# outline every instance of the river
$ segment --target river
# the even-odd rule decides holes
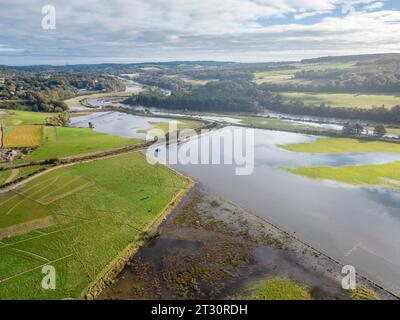
[[[255,167],[253,174],[246,176],[235,175],[235,165],[171,165],[176,169],[197,179],[199,183],[224,198],[238,204],[249,211],[287,231],[322,252],[342,263],[353,265],[357,271],[396,294],[400,296],[400,189],[379,187],[357,187],[338,183],[313,180],[292,174],[278,168],[280,166],[337,166],[392,162],[400,159],[400,153],[371,153],[336,155],[326,155],[290,152],[280,148],[280,144],[307,142],[313,142],[316,137],[293,133],[255,129],[254,152]],[[106,123],[104,129],[101,123],[95,124],[95,130],[121,135],[121,130],[125,132],[133,125],[127,115],[111,118],[112,126]],[[241,130],[246,129],[232,126],[221,130],[224,135],[234,129]],[[173,148],[181,148],[198,142],[194,140]],[[208,139],[209,135],[203,135],[198,139]],[[207,152],[216,152],[211,147]],[[221,155],[225,155],[221,145]],[[211,135],[218,133],[214,131]]]

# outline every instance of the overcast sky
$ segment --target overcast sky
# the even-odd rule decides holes
[[[35,0],[0,0],[0,64],[20,65],[25,64],[60,64],[118,62],[126,63],[131,62],[183,60],[263,61],[292,60],[321,56],[391,52],[400,52],[400,0],[186,0],[71,0],[67,1]],[[42,8],[46,5],[53,5],[56,10],[56,29],[50,30],[42,29]]]

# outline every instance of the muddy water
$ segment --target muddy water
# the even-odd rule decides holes
[[[97,112],[95,113],[78,117],[71,118],[71,126],[76,127],[88,127],[90,121],[94,126],[94,130],[98,132],[122,136],[122,137],[133,138],[146,139],[146,134],[140,132],[143,130],[148,130],[156,127],[149,122],[168,122],[170,119],[151,117],[136,116],[118,112]]]
[[[400,154],[392,153],[374,153],[335,155],[325,155],[289,152],[279,148],[280,144],[304,142],[312,142],[315,138],[298,134],[255,129],[255,168],[253,174],[246,176],[236,176],[234,165],[178,165],[173,167],[193,177],[209,190],[225,199],[230,200],[267,221],[271,222],[343,264],[351,264],[362,274],[400,296],[400,190],[383,188],[360,188],[342,184],[312,180],[282,171],[278,166],[337,166],[382,163],[400,160]],[[99,122],[95,125],[98,131],[125,136],[131,133],[133,116],[111,116],[105,123]],[[224,156],[223,150],[208,149],[208,153],[219,151]],[[263,252],[260,248],[259,257],[263,257]],[[193,141],[187,144],[197,143]]]
[[[160,229],[160,237],[150,242],[133,257],[114,284],[105,290],[101,298],[106,299],[213,299],[234,297],[240,295],[242,288],[252,281],[265,276],[285,276],[309,286],[314,298],[323,299],[348,298],[348,294],[340,288],[340,282],[336,275],[340,269],[339,265],[323,257],[319,257],[315,252],[291,239],[277,229],[246,212],[242,209],[197,187],[185,200]],[[334,271],[327,272],[328,268]]]
[[[240,205],[246,209],[286,230],[300,239],[344,264],[350,264],[367,277],[395,293],[400,295],[400,190],[380,188],[357,188],[342,184],[321,182],[294,175],[278,169],[278,165],[291,166],[308,166],[360,164],[393,161],[400,158],[400,154],[370,154],[324,155],[293,153],[278,148],[279,144],[309,141],[311,138],[297,134],[259,130],[255,130],[255,168],[253,174],[246,176],[236,176],[234,165],[178,165],[174,167],[186,174],[193,176],[205,186],[214,192]],[[221,150],[222,156],[225,150]]]

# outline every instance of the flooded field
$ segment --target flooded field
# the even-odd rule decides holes
[[[255,168],[253,174],[246,176],[236,176],[234,165],[176,165],[176,169],[194,177],[204,185],[217,194],[238,204],[262,218],[273,223],[326,254],[345,264],[351,264],[360,272],[388,289],[400,295],[400,193],[399,189],[374,187],[367,188],[307,179],[280,170],[278,166],[339,166],[357,164],[390,162],[399,159],[400,154],[367,154],[323,155],[291,152],[280,149],[277,145],[310,141],[314,138],[297,134],[260,130],[255,130]]]
[[[134,256],[119,276],[116,282],[103,292],[102,299],[227,299],[237,297],[250,282],[266,277],[285,277],[306,285],[314,299],[349,299],[349,292],[341,289],[340,279],[341,265],[319,253],[259,218],[230,202],[226,201],[206,190],[197,187],[172,214],[159,230],[159,237],[151,241]],[[381,298],[394,298],[363,279],[359,279],[359,283],[376,290]]]
[[[135,116],[119,112],[97,112],[85,116],[75,117],[71,118],[71,126],[76,127],[89,127],[89,121],[94,125],[94,130],[98,132],[116,135],[123,137],[146,139],[145,131],[156,127],[149,122],[168,122],[170,119],[150,117]]]
[[[351,264],[363,275],[396,294],[400,294],[400,190],[394,188],[372,187],[357,187],[339,183],[314,180],[292,174],[280,169],[281,166],[293,167],[300,166],[337,166],[385,163],[400,160],[400,153],[315,154],[291,152],[278,147],[283,144],[310,142],[314,141],[315,137],[292,133],[256,129],[255,133],[254,150],[254,173],[248,176],[235,176],[235,165],[199,165],[193,164],[171,165],[176,169],[188,175],[195,177],[198,182],[215,194],[242,207],[265,221],[270,222],[325,254],[344,264]],[[95,130],[124,136],[133,135],[137,124],[149,121],[144,117],[140,117],[117,113],[113,113],[94,119],[88,118],[83,121],[95,121]],[[186,147],[199,141],[194,140],[170,149]],[[208,149],[208,153],[219,152],[222,156],[224,152],[221,145],[220,150]],[[235,127],[222,128],[227,133]],[[263,250],[259,249],[259,256],[263,256]],[[207,134],[199,139],[208,139]]]

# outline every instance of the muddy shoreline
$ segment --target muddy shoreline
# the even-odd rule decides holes
[[[217,196],[197,184],[176,207],[167,219],[159,227],[159,236],[145,244],[128,262],[113,284],[104,290],[99,299],[231,299],[242,295],[248,283],[267,277],[285,277],[308,287],[313,299],[350,299],[350,292],[341,288],[341,275],[342,265],[317,251],[269,223],[237,206]],[[364,278],[358,276],[357,283],[374,291],[380,299],[396,299],[396,297]]]

